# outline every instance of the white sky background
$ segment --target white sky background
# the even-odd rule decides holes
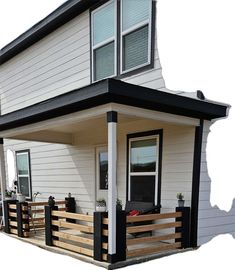
[[[158,15],[157,13],[158,40],[160,59],[163,69],[163,74],[168,88],[174,90],[191,91],[202,90],[207,98],[231,104],[234,108],[235,101],[235,0],[158,0]],[[218,206],[222,209],[229,211],[235,196],[235,172],[234,167],[235,139],[235,109],[231,107],[229,119],[220,121],[213,125],[207,148],[209,173],[212,179],[212,184],[211,203]],[[0,0],[0,47],[2,47],[47,15],[65,1],[59,0]]]

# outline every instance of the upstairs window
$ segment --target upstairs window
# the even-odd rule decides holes
[[[112,0],[92,11],[91,20],[92,64],[92,81],[99,81],[99,80],[124,74],[130,71],[136,70],[143,67],[147,67],[153,63],[153,53],[150,51],[154,50],[153,46],[152,26],[153,0]]]
[[[122,53],[121,73],[125,72],[141,67],[145,65],[150,64],[151,48],[151,22],[152,4],[152,0],[122,0],[121,3],[121,55]]]
[[[109,77],[116,75],[116,59],[115,55],[116,49],[116,26],[115,28],[116,20],[116,1],[111,1],[92,12],[92,48],[93,70],[92,74],[93,78],[93,81],[97,81]]]

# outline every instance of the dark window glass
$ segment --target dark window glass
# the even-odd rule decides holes
[[[20,177],[19,175],[19,188],[21,193],[27,197],[29,197],[30,196],[29,191],[30,190],[29,183],[29,177]]]
[[[148,26],[146,26],[142,28],[128,34],[123,37],[123,71],[139,66],[148,62]]]
[[[155,176],[131,176],[131,201],[153,202],[154,202],[155,196]]]
[[[100,152],[99,155],[99,172],[100,186],[100,190],[107,190],[108,188],[108,153],[106,152]]]
[[[107,77],[112,76],[114,73],[114,42],[112,42],[108,44],[95,50],[94,53],[94,58],[95,64],[94,62],[95,70],[95,80],[100,80]]]

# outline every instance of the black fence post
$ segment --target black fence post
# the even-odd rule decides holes
[[[181,221],[182,223],[182,227],[176,228],[176,233],[180,232],[182,234],[181,243],[181,248],[189,248],[190,246],[190,207],[176,207],[176,212],[182,212],[182,217],[180,217],[176,218],[176,221]]]
[[[23,230],[23,225],[22,210],[22,204],[21,202],[17,202],[16,206],[17,218],[17,225],[18,237],[24,237]]]
[[[58,240],[58,238],[52,235],[53,231],[58,231],[58,227],[51,224],[53,220],[58,220],[58,217],[53,217],[52,215],[52,211],[54,210],[58,210],[58,206],[55,206],[55,201],[51,201],[54,199],[49,199],[49,205],[47,206],[45,206],[45,239],[46,245],[51,246],[53,246],[53,240]]]
[[[65,201],[66,212],[75,213],[76,213],[76,202],[74,197],[67,197],[66,196]],[[74,219],[66,218],[66,222],[75,223],[76,223],[76,220]]]
[[[17,202],[17,200],[5,200],[4,203],[4,221],[5,223],[4,228],[4,232],[8,234],[10,234],[10,223],[9,208],[9,204],[12,204]]]
[[[94,212],[94,257],[93,255],[94,260],[101,261],[103,260],[102,256],[105,252],[102,247],[102,243],[108,243],[108,237],[103,235],[102,233],[103,229],[107,229],[108,227],[107,225],[103,224],[103,218],[107,218],[108,217],[108,213],[106,212]],[[107,252],[106,253],[107,255]]]
[[[116,222],[116,257],[114,262],[122,261],[126,260],[126,212],[124,211],[117,211]],[[112,264],[112,261],[111,262]]]
[[[26,210],[23,210],[23,207],[27,207],[27,209],[28,209],[28,203],[26,202],[18,202],[16,203],[17,221],[17,227],[18,235],[19,237],[23,237],[27,236],[23,233],[25,232],[29,232],[30,230],[29,225],[29,221],[28,210]]]

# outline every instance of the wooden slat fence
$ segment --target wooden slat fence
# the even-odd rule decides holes
[[[49,210],[45,213],[49,213],[51,215],[46,214],[46,225],[50,227],[51,225],[51,234],[45,236],[52,239],[46,239],[47,244],[50,243],[54,246],[81,254],[86,256],[93,257],[94,253],[94,241],[93,237],[94,231],[93,220],[94,222],[93,216],[66,212],[62,211],[55,210],[49,211],[50,206],[47,206]],[[74,220],[76,221],[76,223],[72,223],[65,220],[67,219]],[[50,224],[47,223],[50,222]]]
[[[182,245],[183,234],[184,230],[183,226],[185,226],[184,212],[180,211],[170,213],[154,214],[135,216],[127,216],[126,223],[127,221],[127,257],[137,257],[149,254],[159,253],[172,250],[178,249],[184,247],[184,242]],[[169,232],[162,232],[166,229],[172,229],[170,230],[165,230]],[[147,237],[146,233],[151,234]]]

